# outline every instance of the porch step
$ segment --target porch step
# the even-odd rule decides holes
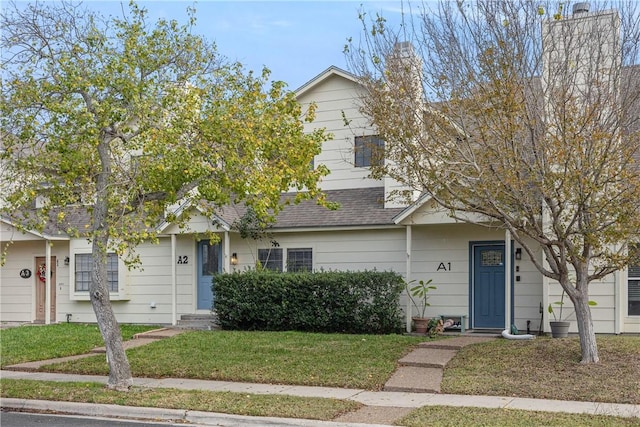
[[[220,329],[217,319],[217,316],[214,314],[186,314],[181,316],[177,323],[177,327],[183,329],[206,330],[213,330]]]

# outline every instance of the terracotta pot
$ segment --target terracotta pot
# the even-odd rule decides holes
[[[416,333],[423,334],[427,334],[428,324],[430,320],[429,318],[413,317],[412,319],[413,321]]]

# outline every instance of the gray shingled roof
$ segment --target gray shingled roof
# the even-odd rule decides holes
[[[317,204],[315,200],[306,200],[299,203],[286,205],[282,211],[277,215],[276,222],[271,228],[275,230],[279,229],[357,226],[369,226],[394,225],[393,218],[405,209],[396,208],[384,209],[384,187],[379,187],[371,188],[332,190],[325,191],[327,201],[337,203],[341,206],[336,210],[331,210]],[[240,218],[246,211],[246,206],[238,204],[224,207],[218,210],[217,214],[223,221],[230,225]],[[282,195],[282,201],[293,200],[295,193],[287,193]]]
[[[400,208],[384,209],[384,188],[380,187],[370,188],[334,190],[325,191],[328,201],[338,203],[340,207],[336,210],[331,210],[317,204],[315,200],[306,200],[296,204],[290,203],[277,215],[276,223],[270,228],[274,230],[283,229],[341,227],[357,226],[358,227],[394,225],[393,218],[404,210]],[[70,207],[65,210],[65,217],[64,224],[59,223],[55,220],[57,211],[50,213],[51,219],[45,228],[44,233],[50,236],[64,236],[66,228],[71,227],[83,232],[84,226],[90,222],[90,215],[85,207]],[[220,219],[230,226],[243,215],[247,209],[242,203],[221,207],[217,213]],[[293,200],[295,193],[287,193],[282,195],[282,200]],[[7,219],[20,222],[19,216],[12,218],[4,217]]]
[[[341,206],[336,210],[330,210],[319,205],[313,200],[304,201],[296,205],[288,205],[277,217],[277,221],[273,228],[296,228],[319,227],[354,226],[369,226],[390,225],[394,224],[393,218],[405,209],[398,208],[384,208],[384,187],[376,187],[374,188],[331,190],[325,191],[328,201],[337,203]]]

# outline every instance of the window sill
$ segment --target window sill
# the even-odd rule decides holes
[[[77,293],[72,293],[70,297],[71,301],[90,301],[90,297],[88,292],[79,292]],[[110,301],[128,301],[131,299],[128,295],[121,293],[110,293]]]

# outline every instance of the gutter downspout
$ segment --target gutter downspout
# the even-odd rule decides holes
[[[54,267],[51,262],[51,243],[49,240],[45,240],[45,253],[46,258],[45,263],[46,267],[45,272],[45,324],[47,325],[51,324],[51,304],[52,300],[51,289],[51,282],[52,272]]]
[[[406,270],[405,279],[407,283],[411,280],[411,266],[412,244],[412,226],[407,224],[406,228]],[[409,334],[411,332],[412,312],[412,305],[407,294],[406,311],[406,330]]]
[[[173,326],[177,325],[177,277],[176,254],[176,235],[171,233],[171,287],[172,309],[172,318],[171,322]]]

